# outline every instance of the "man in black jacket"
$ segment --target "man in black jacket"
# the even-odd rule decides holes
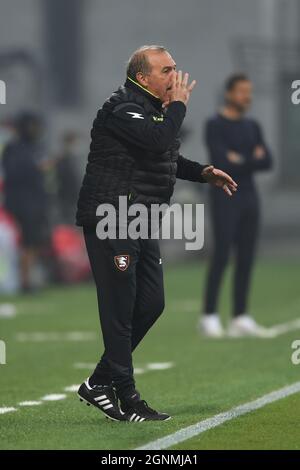
[[[81,386],[78,392],[81,399],[97,407],[112,419],[138,422],[146,420],[165,420],[171,418],[168,414],[158,412],[149,407],[135,388],[132,361],[133,351],[162,312],[164,307],[163,275],[158,241],[154,239],[110,238],[101,239],[96,236],[96,225],[99,219],[96,213],[99,204],[111,203],[118,210],[119,196],[126,196],[129,205],[137,203],[142,204],[150,211],[152,204],[169,203],[177,178],[203,183],[208,182],[222,188],[230,196],[236,189],[236,184],[227,174],[208,165],[203,166],[180,155],[177,136],[186,113],[186,106],[195,83],[188,84],[188,74],[177,73],[175,61],[163,46],[143,46],[132,55],[128,63],[126,82],[106,100],[96,117],[91,133],[92,140],[85,174],[79,197],[76,223],[83,228],[86,245],[97,289],[100,318],[105,350],[93,374]]]

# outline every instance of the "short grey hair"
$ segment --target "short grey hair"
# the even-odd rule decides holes
[[[166,47],[159,45],[144,45],[139,48],[135,51],[133,53],[130,57],[127,63],[127,67],[126,71],[128,76],[134,80],[136,80],[136,73],[140,72],[146,75],[150,73],[152,68],[147,56],[146,52],[150,50],[160,52],[167,52]]]

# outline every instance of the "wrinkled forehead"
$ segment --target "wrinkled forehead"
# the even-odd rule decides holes
[[[170,54],[166,51],[161,52],[157,51],[148,51],[147,53],[148,59],[151,65],[153,70],[155,70],[160,71],[166,67],[170,67],[172,68],[177,65],[176,64],[174,60]]]

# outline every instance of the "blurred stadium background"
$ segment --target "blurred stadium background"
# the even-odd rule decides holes
[[[38,112],[45,124],[45,155],[51,164],[46,180],[50,203],[47,215],[52,238],[63,265],[57,274],[48,252],[46,265],[36,266],[31,276],[37,287],[60,282],[71,284],[89,277],[85,269],[85,259],[79,259],[78,277],[71,275],[77,245],[72,234],[55,232],[58,227],[71,225],[72,221],[64,215],[60,202],[55,160],[63,150],[63,139],[71,135],[71,155],[77,178],[81,179],[88,151],[91,123],[105,98],[125,80],[125,62],[132,51],[143,44],[160,43],[170,51],[180,68],[187,70],[198,83],[189,104],[183,135],[183,155],[203,163],[208,161],[202,138],[204,121],[214,113],[221,100],[224,79],[235,71],[247,73],[254,83],[254,100],[251,112],[260,122],[275,160],[274,171],[257,177],[263,204],[262,226],[257,267],[254,272],[252,303],[254,316],[268,326],[297,318],[299,314],[299,261],[300,213],[299,194],[300,172],[300,106],[291,104],[291,82],[300,78],[300,0],[197,0],[131,1],[73,0],[25,0],[0,0],[0,77],[7,85],[6,104],[0,105],[0,148],[4,148],[13,131],[12,121],[22,110]],[[175,361],[176,368],[168,370],[165,391],[178,387],[171,399],[171,411],[180,415],[179,422],[168,425],[168,432],[296,380],[297,368],[290,363],[290,344],[297,332],[268,343],[253,339],[246,343],[238,339],[234,346],[228,341],[201,343],[195,332],[195,324],[200,308],[204,271],[211,247],[209,218],[205,217],[205,246],[199,253],[185,252],[183,242],[168,242],[163,244],[167,285],[167,314],[137,353],[137,363]],[[85,285],[64,290],[56,286],[26,297],[17,295],[18,287],[5,289],[4,282],[9,264],[13,262],[1,233],[6,222],[0,219],[0,303],[3,307],[0,322],[0,338],[7,342],[8,364],[0,368],[0,406],[13,406],[22,399],[29,399],[80,381],[83,371],[72,369],[71,364],[81,362],[94,363],[99,350],[97,338],[92,337],[79,343],[80,347],[58,335],[48,342],[24,340],[21,333],[47,332],[94,331],[98,324],[93,286]],[[73,401],[67,407],[51,408],[51,403],[45,404],[50,424],[43,443],[39,436],[39,409],[27,408],[19,422],[16,413],[0,416],[10,430],[1,441],[6,448],[68,447],[69,427],[63,428],[62,420],[72,413],[72,423],[88,422],[82,411],[78,416]],[[82,442],[78,431],[70,447],[101,448],[134,447],[144,442],[133,430],[125,438],[112,426],[107,443],[97,441],[97,419],[93,420],[92,440]],[[207,193],[203,187],[178,181],[173,201],[207,203]],[[140,383],[145,392],[160,379],[159,372],[156,379],[141,374]],[[144,438],[150,440],[166,432],[151,424]],[[222,306],[228,314],[230,302],[230,288],[225,282]],[[190,393],[190,408],[176,407],[181,395]],[[195,370],[188,370],[187,361],[195,361],[198,380],[195,387]],[[186,353],[186,363],[177,352],[178,343]],[[172,309],[178,300],[183,310],[172,315]],[[203,408],[196,407],[200,396],[204,401]],[[58,426],[62,429],[60,436],[53,438]],[[210,367],[203,358],[212,357]],[[67,249],[74,242],[74,252]],[[273,444],[266,439],[266,449]],[[34,435],[30,441],[26,431]],[[207,447],[219,444],[208,442]]]

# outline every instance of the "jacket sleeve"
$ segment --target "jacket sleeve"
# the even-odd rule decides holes
[[[155,121],[146,114],[143,107],[135,103],[122,103],[116,106],[107,118],[105,122],[105,127],[118,136],[124,139],[130,143],[137,146],[159,154],[165,152],[169,147],[176,137],[184,119],[186,111],[186,107],[184,103],[180,101],[174,101],[169,105],[162,121]]]
[[[270,150],[266,144],[264,139],[262,130],[259,124],[255,122],[254,125],[256,126],[257,134],[257,145],[262,146],[265,152],[264,158],[258,159],[253,158],[252,163],[253,172],[254,171],[262,171],[271,169],[273,165],[273,159]]]
[[[176,176],[177,178],[194,182],[206,183],[207,182],[201,175],[203,169],[210,165],[202,165],[199,163],[185,158],[180,154],[177,163],[177,171]]]
[[[205,130],[205,140],[210,156],[211,162],[215,167],[224,171],[233,177],[238,177],[249,173],[250,172],[268,169],[271,165],[271,155],[264,142],[261,133],[259,134],[260,129],[256,123],[258,131],[257,138],[257,145],[262,145],[266,152],[265,156],[261,159],[257,159],[252,155],[247,155],[249,156],[242,155],[243,159],[242,163],[234,163],[229,160],[227,154],[231,150],[222,137],[222,133],[217,124],[213,121],[208,121]]]

